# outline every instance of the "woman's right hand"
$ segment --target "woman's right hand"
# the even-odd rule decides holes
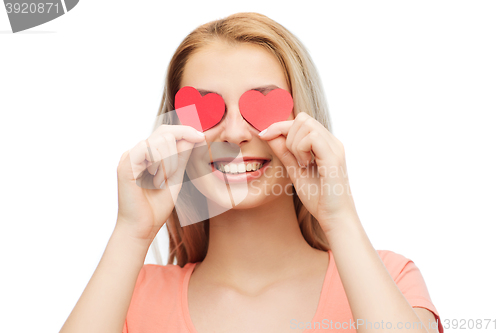
[[[118,210],[117,227],[124,228],[131,237],[144,242],[149,245],[172,212],[182,185],[186,165],[194,145],[205,140],[204,134],[189,126],[179,125],[160,125],[151,135],[148,139],[140,141],[136,146],[122,155],[117,169],[118,185]],[[136,183],[140,177],[141,187]]]

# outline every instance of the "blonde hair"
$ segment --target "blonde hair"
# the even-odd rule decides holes
[[[180,124],[174,112],[167,112],[174,110],[174,97],[179,89],[184,68],[189,56],[204,46],[216,40],[220,40],[232,43],[250,43],[258,45],[272,52],[277,58],[282,66],[284,72],[294,100],[294,115],[297,116],[298,112],[305,112],[314,118],[331,131],[326,102],[320,80],[314,65],[306,49],[296,37],[282,26],[264,15],[255,13],[237,13],[222,19],[213,21],[200,26],[189,34],[178,47],[169,64],[165,85],[160,107],[157,115],[164,117],[163,124]],[[168,264],[176,264],[182,267],[187,263],[203,261],[207,252],[209,236],[209,220],[181,227],[177,213],[175,209],[166,222],[169,241],[169,247]],[[301,231],[305,239],[311,247],[325,251],[329,249],[328,241],[318,222],[303,205],[294,190],[293,198],[296,214]],[[153,254],[158,262],[162,264],[157,238],[152,243]]]

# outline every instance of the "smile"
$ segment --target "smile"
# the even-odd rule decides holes
[[[271,160],[265,159],[256,159],[250,158],[244,161],[241,159],[229,159],[223,160],[223,159],[210,163],[213,173],[217,178],[224,182],[229,182],[233,183],[246,182],[261,177],[267,168],[269,168]]]
[[[246,161],[243,163],[236,163],[218,162],[214,162],[215,168],[223,173],[228,174],[237,174],[256,171],[262,168],[266,161]]]

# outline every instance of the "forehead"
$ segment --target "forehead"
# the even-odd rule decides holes
[[[275,85],[290,92],[284,72],[277,58],[268,50],[263,47],[254,44],[244,43],[230,44],[223,41],[215,41],[201,48],[190,56],[185,66],[181,82],[181,86],[192,86],[199,89],[205,89],[227,94],[236,93],[240,93],[259,86],[268,85]]]

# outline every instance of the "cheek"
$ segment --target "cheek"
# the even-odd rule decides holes
[[[286,168],[277,157],[273,155],[273,158],[272,167],[267,169],[264,175],[264,178],[269,182],[271,182],[277,184],[286,184],[290,182],[291,182],[291,180],[288,175]]]
[[[205,149],[200,147],[201,148],[195,149],[197,147],[196,144],[194,148],[191,152],[189,156],[189,159],[186,165],[186,170],[190,178],[194,178],[200,176],[204,174],[208,171],[204,161],[205,159],[202,153]]]

